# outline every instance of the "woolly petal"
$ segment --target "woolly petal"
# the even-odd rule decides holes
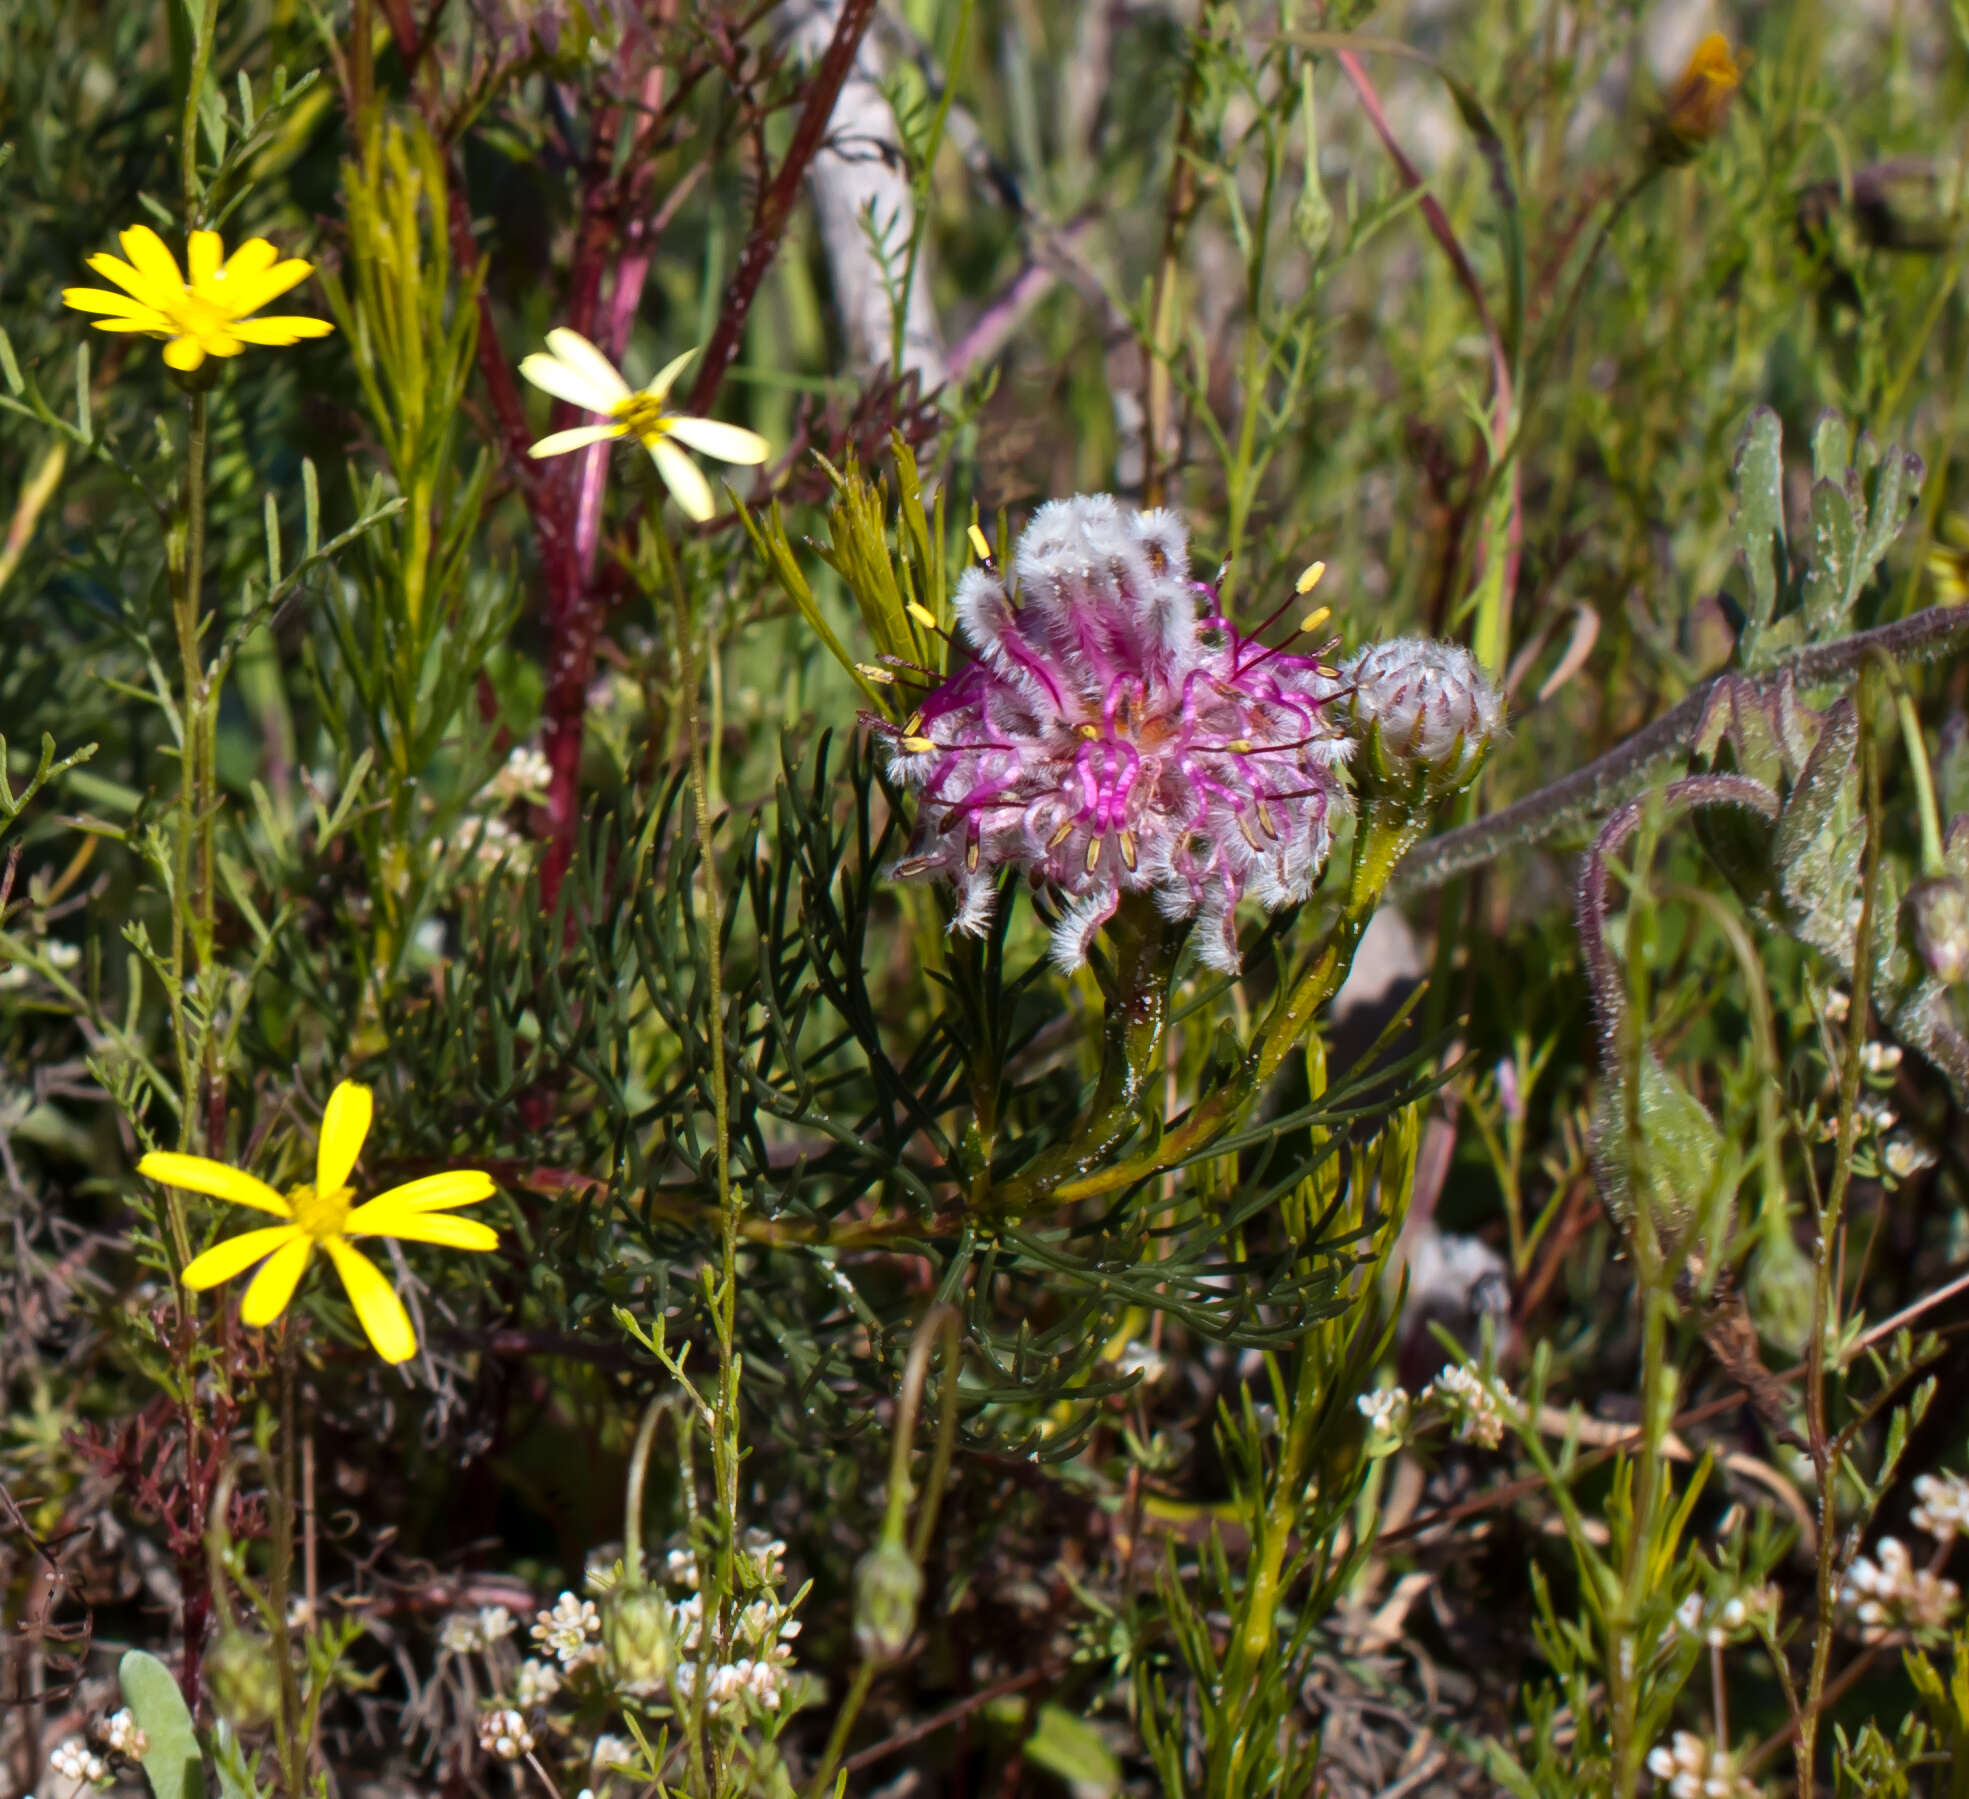
[[[318,1146],[316,1192],[321,1195],[333,1194],[345,1187],[373,1120],[373,1094],[367,1086],[344,1080],[332,1091],[323,1115]]]
[[[240,1315],[244,1323],[259,1329],[269,1325],[285,1310],[312,1256],[313,1240],[297,1230],[293,1238],[267,1259],[249,1286],[241,1304]]]
[[[408,1360],[417,1347],[414,1332],[401,1301],[375,1264],[339,1237],[331,1237],[324,1241],[359,1319],[373,1347],[384,1361],[394,1364]]]
[[[408,1211],[440,1210],[478,1202],[491,1196],[496,1189],[492,1176],[477,1170],[452,1170],[428,1175],[385,1191],[352,1214],[348,1222],[352,1225],[365,1213],[387,1204]]]
[[[75,287],[64,289],[61,297],[65,305],[81,312],[106,314],[128,319],[143,319],[148,322],[146,328],[169,327],[169,320],[153,306],[126,293],[102,289]]]
[[[372,1202],[351,1214],[344,1224],[347,1235],[367,1234],[425,1243],[466,1251],[489,1251],[497,1249],[500,1240],[496,1231],[478,1220],[453,1216],[442,1211],[421,1212],[399,1207],[377,1211],[378,1202]]]
[[[270,1186],[242,1170],[206,1158],[169,1152],[148,1152],[137,1165],[137,1173],[165,1184],[267,1212],[283,1218],[293,1217],[287,1200]]]
[[[231,1279],[292,1241],[305,1235],[298,1225],[288,1224],[257,1229],[223,1241],[193,1260],[180,1276],[184,1284],[195,1291],[202,1291]]]
[[[207,353],[206,345],[197,338],[189,336],[180,336],[171,339],[164,348],[163,357],[169,367],[182,372],[190,372],[202,365]]]
[[[630,395],[628,383],[605,354],[588,339],[568,327],[551,329],[546,335],[547,345],[554,356],[596,391],[609,393],[611,406]]]
[[[284,346],[306,338],[318,338],[331,334],[335,327],[327,321],[303,315],[277,315],[265,318],[237,320],[228,327],[229,334],[244,343],[271,346]]]
[[[119,237],[125,256],[143,283],[166,293],[182,292],[184,282],[174,256],[155,231],[146,225],[139,224],[124,230]],[[98,271],[109,275],[109,270]]]
[[[531,384],[556,397],[590,412],[608,414],[626,394],[626,386],[618,391],[617,386],[598,383],[553,355],[535,352],[522,359],[518,372]]]
[[[669,421],[670,434],[680,442],[704,454],[730,464],[753,465],[764,463],[770,457],[770,447],[764,438],[750,430],[713,420],[680,416]]]
[[[529,455],[535,458],[544,458],[579,450],[592,444],[627,435],[627,426],[608,423],[576,427],[550,434],[530,446]]]
[[[259,271],[237,275],[228,272],[206,289],[203,296],[221,306],[234,318],[243,318],[296,286],[313,272],[314,264],[304,259],[290,258]]]
[[[188,244],[187,267],[188,284],[194,288],[201,287],[216,276],[222,264],[222,241],[219,233],[195,229],[190,235]]]
[[[710,484],[688,457],[667,441],[659,439],[649,445],[650,453],[664,482],[686,515],[696,522],[703,522],[714,516],[715,504]]]
[[[660,401],[666,398],[677,377],[697,354],[698,350],[694,347],[679,354],[663,367],[643,391]]]

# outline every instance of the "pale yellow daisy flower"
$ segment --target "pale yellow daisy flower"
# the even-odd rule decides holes
[[[348,1180],[372,1121],[373,1099],[368,1087],[344,1080],[331,1093],[321,1122],[315,1183],[293,1188],[286,1196],[242,1170],[206,1158],[154,1151],[139,1162],[137,1172],[166,1184],[267,1212],[286,1222],[227,1239],[194,1260],[181,1276],[188,1287],[204,1291],[261,1264],[240,1305],[241,1321],[258,1328],[269,1325],[284,1312],[317,1246],[331,1258],[370,1341],[385,1362],[400,1363],[416,1352],[415,1334],[403,1306],[381,1271],[350,1242],[372,1234],[478,1252],[497,1248],[497,1233],[479,1221],[445,1215],[450,1209],[484,1200],[495,1191],[492,1177],[480,1171],[447,1171],[412,1180],[358,1206]]]
[[[756,466],[771,455],[767,441],[749,429],[677,413],[666,405],[672,384],[697,351],[688,350],[668,363],[645,388],[635,391],[599,348],[571,329],[558,328],[547,333],[548,353],[531,353],[519,363],[520,373],[536,387],[609,421],[552,433],[531,446],[530,455],[539,458],[571,452],[609,439],[633,435],[647,448],[662,479],[685,513],[699,523],[712,517],[715,509],[710,483],[677,445],[681,444],[725,463]]]
[[[127,262],[105,252],[88,258],[88,266],[121,290],[74,287],[63,290],[63,303],[79,311],[106,315],[93,321],[101,331],[143,333],[167,339],[162,357],[172,369],[187,373],[199,368],[207,356],[232,357],[248,345],[282,346],[327,334],[334,328],[326,320],[296,315],[252,319],[247,317],[312,274],[313,264],[298,258],[283,259],[267,239],[251,238],[226,259],[218,232],[192,231],[188,245],[188,281],[162,239],[147,225],[135,225],[119,234]]]

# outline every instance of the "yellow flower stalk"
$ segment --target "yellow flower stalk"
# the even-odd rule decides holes
[[[147,225],[135,225],[119,234],[126,261],[104,252],[88,258],[88,267],[115,285],[115,289],[74,287],[63,290],[63,303],[77,311],[105,315],[93,321],[99,330],[148,334],[166,339],[163,357],[169,367],[184,374],[198,369],[208,357],[236,356],[247,345],[282,346],[327,334],[334,328],[326,320],[296,315],[248,317],[313,273],[313,264],[298,258],[283,259],[267,239],[251,238],[226,259],[219,233],[193,230],[188,241],[188,280],[160,236]]]
[[[771,451],[762,436],[740,427],[677,413],[666,405],[672,384],[697,351],[689,350],[674,359],[642,390],[634,390],[599,348],[571,329],[558,328],[547,333],[548,353],[533,353],[522,360],[519,373],[536,387],[587,411],[603,415],[608,421],[552,433],[530,447],[535,459],[571,452],[609,439],[633,435],[648,450],[666,486],[689,518],[701,523],[713,516],[715,506],[709,482],[677,445],[682,444],[714,459],[741,466],[766,462]]]
[[[371,1234],[480,1252],[497,1248],[497,1232],[477,1220],[447,1216],[448,1210],[485,1199],[495,1190],[491,1176],[479,1171],[447,1171],[415,1179],[357,1206],[348,1182],[373,1118],[371,1089],[345,1080],[331,1094],[322,1118],[314,1184],[295,1187],[285,1196],[245,1171],[201,1157],[165,1152],[150,1152],[138,1163],[138,1172],[159,1182],[272,1214],[285,1222],[227,1239],[193,1260],[181,1276],[186,1286],[202,1292],[261,1264],[241,1303],[242,1321],[263,1328],[283,1313],[318,1246],[334,1264],[371,1344],[386,1362],[400,1363],[416,1352],[416,1337],[403,1306],[381,1271],[350,1240]]]

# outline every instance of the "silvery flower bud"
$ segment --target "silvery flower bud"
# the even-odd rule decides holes
[[[868,1660],[881,1663],[893,1661],[903,1653],[915,1631],[923,1581],[921,1571],[899,1544],[880,1544],[862,1557],[855,1569],[854,1633],[859,1649]]]
[[[223,1634],[206,1659],[206,1671],[217,1711],[234,1729],[243,1732],[263,1729],[273,1721],[281,1707],[280,1679],[273,1646],[266,1638],[232,1629]]]
[[[1955,876],[1947,875],[1917,881],[1911,888],[1906,903],[1915,943],[1928,969],[1945,984],[1953,985],[1969,973],[1969,884]]]
[[[655,1693],[665,1684],[675,1663],[669,1601],[655,1588],[639,1585],[622,1589],[609,1597],[604,1608],[602,1634],[612,1681],[618,1690],[644,1695]]]
[[[1421,638],[1402,638],[1363,649],[1340,670],[1350,690],[1338,707],[1350,732],[1366,746],[1366,771],[1383,779],[1396,779],[1422,772],[1430,798],[1454,793],[1472,780],[1503,723],[1503,696],[1468,650],[1456,644]]]

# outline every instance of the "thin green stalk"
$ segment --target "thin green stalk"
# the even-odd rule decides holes
[[[190,67],[181,121],[180,170],[184,209],[188,222],[196,222],[201,215],[202,190],[197,176],[196,153],[200,102],[209,72],[218,16],[218,0],[205,0]]]
[[[1911,695],[1904,683],[1897,681],[1896,704],[1911,777],[1915,786],[1922,844],[1922,875],[1933,879],[1944,872],[1943,846],[1938,807],[1930,764],[1920,723]]]
[[[1860,915],[1856,931],[1849,1011],[1840,1075],[1840,1116],[1832,1179],[1817,1224],[1812,1332],[1808,1347],[1805,1398],[1809,1439],[1816,1468],[1818,1493],[1817,1614],[1811,1661],[1797,1730],[1796,1761],[1800,1791],[1812,1791],[1817,1725],[1823,1706],[1837,1610],[1837,1565],[1841,1533],[1836,1527],[1840,1453],[1830,1431],[1825,1381],[1827,1341],[1839,1297],[1835,1285],[1845,1204],[1852,1173],[1862,1081],[1861,1052],[1868,1030],[1873,939],[1880,855],[1881,778],[1879,747],[1872,720],[1881,675],[1871,666],[1861,676],[1858,707],[1859,745],[1864,796],[1865,838]]]

